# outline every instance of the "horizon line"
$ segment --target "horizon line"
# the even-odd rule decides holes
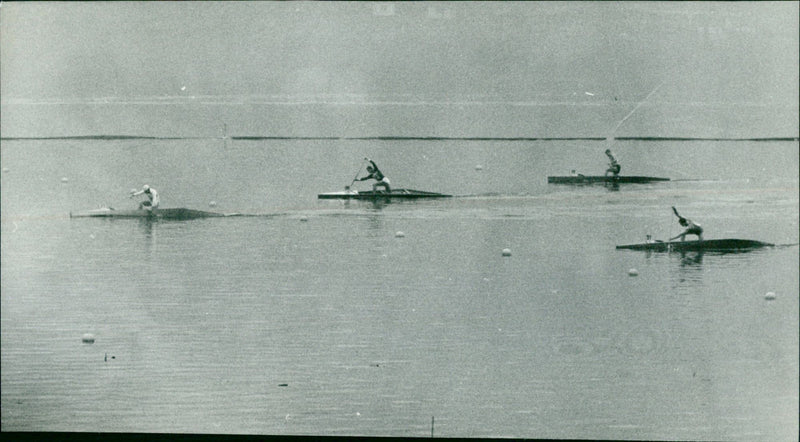
[[[552,137],[471,137],[456,136],[452,137],[444,136],[263,136],[257,135],[253,136],[203,137],[170,137],[127,135],[78,135],[73,136],[19,137],[0,137],[0,140],[135,140],[248,140],[366,140],[384,141],[388,140],[453,141],[561,141],[605,141],[609,140],[638,141],[800,141],[800,137],[682,137],[666,136],[662,137],[652,136],[590,137],[586,136]]]

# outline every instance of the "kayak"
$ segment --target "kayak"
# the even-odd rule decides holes
[[[451,197],[453,195],[409,189],[397,188],[390,191],[392,192],[380,191],[360,191],[349,189],[341,191],[317,194],[319,199],[361,199],[365,200],[372,199],[405,199],[428,198],[444,198]]]
[[[574,176],[548,176],[548,183],[557,184],[579,184],[602,183],[645,183],[661,181],[669,181],[670,178],[642,176],[600,176],[580,175]]]
[[[645,250],[661,252],[668,251],[720,251],[725,252],[748,251],[765,247],[773,247],[774,244],[753,240],[741,239],[712,239],[710,240],[678,241],[670,242],[657,241],[625,245],[617,245],[615,249],[641,250]]]
[[[117,210],[112,208],[102,208],[98,209],[75,212],[70,212],[70,218],[94,217],[111,218],[142,218],[155,219],[178,220],[188,220],[201,218],[220,217],[238,216],[238,213],[223,213],[211,212],[182,208],[173,208],[157,209],[151,212],[147,210],[139,209]]]

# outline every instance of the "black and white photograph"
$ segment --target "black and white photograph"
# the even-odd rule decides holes
[[[1,1],[0,6],[0,430],[8,436],[169,435],[628,440],[798,441],[800,341],[800,1],[111,1],[99,2]]]

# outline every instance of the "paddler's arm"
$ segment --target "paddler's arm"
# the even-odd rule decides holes
[[[671,241],[680,237],[685,234],[686,234],[686,232],[682,232],[681,234],[676,235],[676,236],[669,239],[669,241]]]
[[[365,160],[370,162],[372,166],[376,171],[379,170],[377,166],[374,161],[370,159],[367,157],[365,157]]]

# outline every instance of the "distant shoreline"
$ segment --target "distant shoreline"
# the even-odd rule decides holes
[[[449,137],[427,136],[370,136],[348,137],[304,136],[241,136],[219,137],[171,137],[116,135],[88,135],[84,136],[23,137],[0,137],[0,140],[10,141],[19,140],[191,140],[216,139],[223,140],[227,139],[234,140],[374,140],[379,141],[392,140],[445,141],[449,140],[462,141],[606,141],[607,137]],[[742,138],[700,137],[637,137],[625,136],[623,137],[614,137],[613,140],[628,141],[746,141],[759,142],[782,141],[800,141],[799,137],[764,137]]]

